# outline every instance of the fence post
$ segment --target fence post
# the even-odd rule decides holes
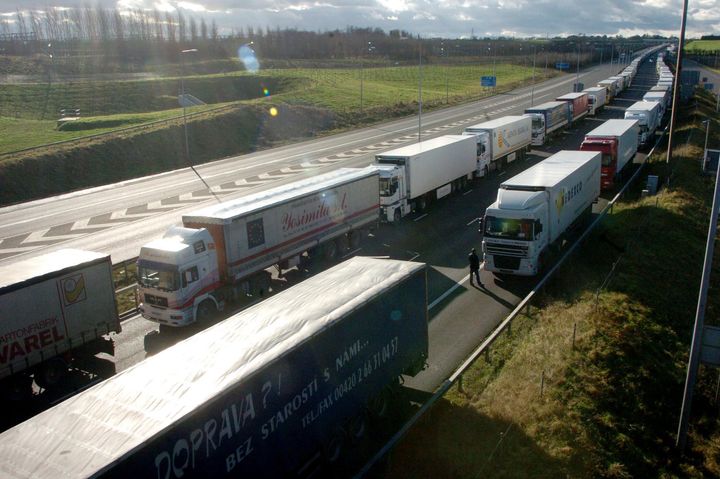
[[[458,392],[459,392],[464,394],[463,381],[463,377],[464,376],[460,375],[457,382]]]
[[[577,324],[575,321],[573,329],[572,343],[572,347],[573,351],[575,349],[576,331]]]
[[[544,387],[545,372],[543,369],[541,377],[541,384],[540,395],[541,399],[543,397]]]

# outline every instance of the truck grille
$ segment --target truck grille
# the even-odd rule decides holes
[[[168,307],[168,302],[167,298],[163,297],[159,297],[154,295],[148,294],[143,295],[145,299],[145,303],[155,306],[162,307]]]
[[[518,257],[512,257],[500,255],[494,255],[493,260],[495,268],[501,269],[518,270],[520,266],[521,259]]]
[[[486,243],[486,252],[491,255],[495,256],[499,255],[504,256],[522,258],[527,258],[527,246],[520,246],[508,244]]]

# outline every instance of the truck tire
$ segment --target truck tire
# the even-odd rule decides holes
[[[326,463],[331,464],[337,463],[337,461],[341,458],[344,444],[344,436],[341,430],[337,430],[332,433],[330,437],[323,445],[322,450],[324,459]]]
[[[346,429],[349,440],[353,444],[358,444],[366,435],[368,427],[367,421],[368,417],[366,410],[363,410],[355,415],[348,423]]]
[[[323,246],[323,252],[322,252],[324,260],[329,262],[334,260],[338,255],[338,250],[336,242],[331,240],[326,242]]]
[[[354,230],[349,233],[349,239],[350,249],[355,250],[359,248],[362,240],[363,235],[362,234],[362,230]]]
[[[28,399],[33,395],[32,384],[33,381],[31,377],[24,374],[20,374],[6,379],[0,382],[0,388],[3,392],[3,396],[2,399],[9,402],[14,402],[23,401]]]
[[[489,169],[488,165],[485,165],[483,168],[483,178],[487,178],[489,174]]]
[[[394,211],[393,218],[393,223],[394,225],[398,225],[401,219],[401,213],[399,209],[397,209]]]
[[[42,364],[36,371],[34,375],[35,384],[44,389],[51,389],[60,384],[68,373],[68,364],[62,359],[58,357],[49,360]]]
[[[418,199],[417,204],[417,208],[418,212],[423,212],[426,210],[427,206],[427,199],[423,196]]]
[[[201,325],[206,325],[212,322],[217,316],[217,309],[214,303],[210,300],[206,300],[202,301],[198,307],[196,315],[197,322]]]
[[[392,398],[394,394],[393,388],[387,385],[383,390],[371,399],[368,404],[368,409],[371,416],[375,419],[380,419],[384,418],[388,415],[391,408]]]

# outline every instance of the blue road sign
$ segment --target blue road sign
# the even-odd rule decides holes
[[[569,69],[570,67],[570,63],[558,62],[555,66],[556,69],[565,70]]]
[[[481,79],[481,86],[484,87],[495,87],[496,85],[496,77],[494,76],[482,76]]]

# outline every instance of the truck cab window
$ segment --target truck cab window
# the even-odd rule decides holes
[[[193,266],[183,272],[182,279],[182,287],[185,287],[194,282],[198,280],[199,276],[197,266]]]
[[[393,196],[397,192],[398,188],[398,180],[395,176],[394,178],[381,178],[379,183],[380,187],[380,195],[386,197]]]

